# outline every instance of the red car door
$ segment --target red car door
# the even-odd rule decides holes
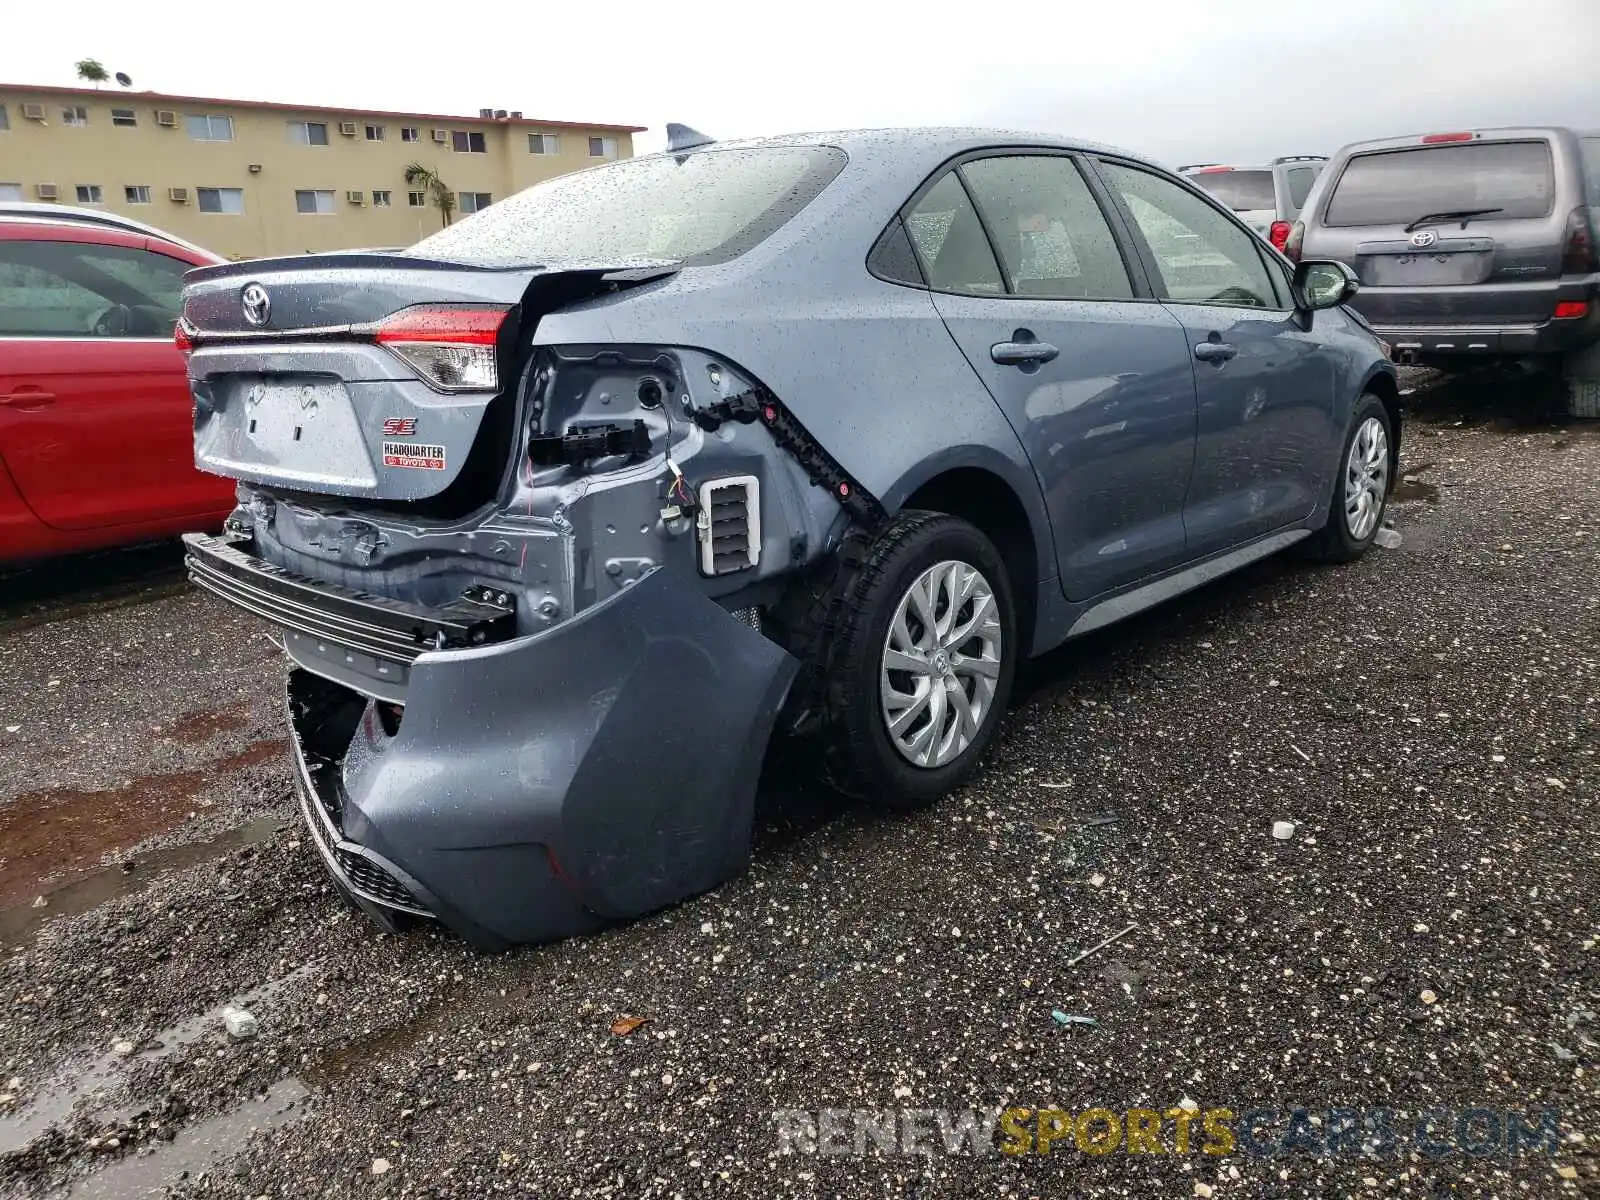
[[[22,497],[44,524],[65,531],[148,523],[228,508],[232,484],[194,470],[192,443],[192,407],[183,360],[172,339],[184,271],[201,263],[176,256],[175,249],[147,238],[108,230],[20,226],[0,233],[0,453]]]

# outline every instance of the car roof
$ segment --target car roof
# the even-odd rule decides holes
[[[98,227],[155,238],[208,257],[219,258],[215,253],[167,231],[134,219],[101,210],[45,203],[18,201],[0,201],[0,218],[33,220],[65,225]]]
[[[1025,147],[1111,154],[1163,169],[1154,159],[1116,146],[1053,134],[1002,128],[976,127],[914,126],[799,132],[745,139],[717,140],[683,150],[667,150],[646,157],[662,157],[720,150],[784,146],[833,145],[851,154],[859,152],[880,156],[903,154],[950,157],[970,151],[996,147]]]

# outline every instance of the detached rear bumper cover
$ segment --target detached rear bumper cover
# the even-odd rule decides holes
[[[547,632],[464,649],[421,652],[412,659],[403,718],[392,737],[386,731],[375,701],[301,669],[290,674],[289,705],[303,810],[320,854],[342,889],[378,919],[407,910],[435,917],[484,950],[555,939],[649,912],[715,886],[744,869],[748,861],[755,787],[771,729],[799,666],[796,660],[676,576],[658,569],[623,591]],[[295,579],[299,600],[346,596],[315,581]]]

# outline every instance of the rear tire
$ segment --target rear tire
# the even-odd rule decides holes
[[[1005,564],[987,536],[965,520],[932,512],[909,510],[899,512],[866,549],[865,559],[849,583],[826,663],[830,718],[824,737],[823,769],[830,784],[847,795],[889,808],[912,809],[932,803],[971,776],[994,739],[1009,700],[1019,646],[1015,608]]]
[[[1600,419],[1600,343],[1568,355],[1562,370],[1567,412],[1572,417],[1586,419]]]
[[[1377,396],[1367,392],[1357,401],[1344,439],[1334,474],[1327,517],[1323,526],[1301,544],[1302,555],[1314,561],[1332,563],[1350,562],[1367,552],[1380,530],[1394,479],[1393,428],[1386,408]]]

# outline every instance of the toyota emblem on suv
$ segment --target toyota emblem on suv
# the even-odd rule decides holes
[[[251,326],[264,326],[269,320],[271,308],[270,298],[265,288],[257,283],[250,283],[241,290],[241,305],[244,318]]]
[[[1435,244],[1438,239],[1437,232],[1431,229],[1419,230],[1411,236],[1410,241],[1411,245],[1419,249],[1425,249]]]

